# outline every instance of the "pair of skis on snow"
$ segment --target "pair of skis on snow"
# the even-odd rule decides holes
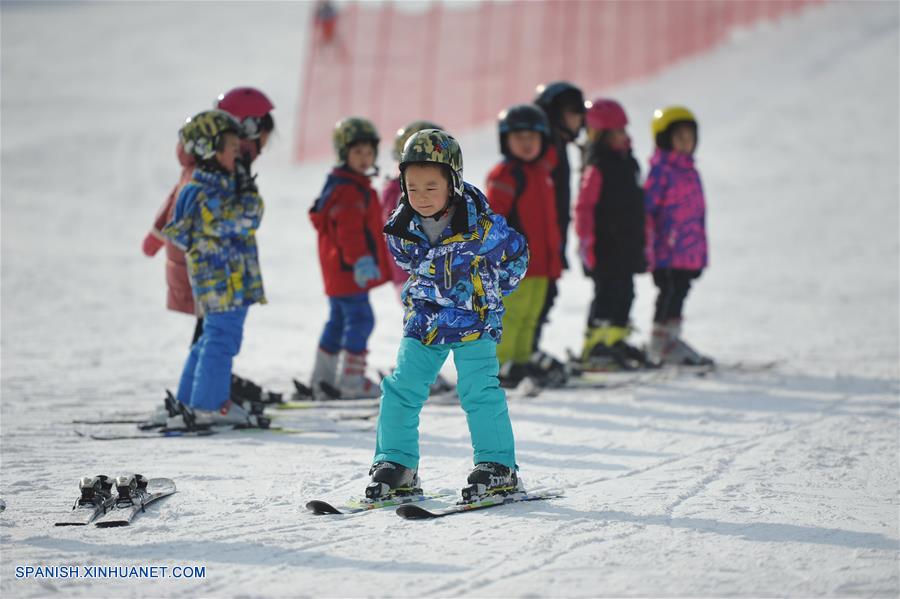
[[[766,372],[776,369],[781,362],[775,361],[764,361],[760,362],[744,361],[698,365],[669,365],[652,368],[636,368],[628,370],[585,370],[579,364],[578,358],[569,350],[569,359],[566,368],[568,376],[564,384],[557,386],[544,386],[531,377],[525,377],[516,388],[506,390],[511,397],[534,397],[545,391],[586,390],[584,389],[609,390],[661,382],[684,377],[704,378],[718,374],[750,374]]]
[[[442,494],[416,494],[395,496],[387,499],[374,501],[351,501],[344,505],[335,506],[322,500],[311,500],[305,507],[315,515],[349,515],[386,508],[396,507],[396,514],[402,518],[410,520],[431,519],[521,502],[543,500],[562,497],[562,492],[554,490],[536,490],[483,496],[467,502],[445,503],[439,507],[428,509],[418,504],[422,502],[450,497]]]
[[[116,418],[105,418],[90,420],[74,420],[73,424],[95,425],[114,424],[135,424],[139,430],[135,432],[93,432],[89,433],[76,431],[78,435],[101,441],[174,437],[205,437],[224,432],[256,432],[263,431],[279,434],[300,434],[318,432],[339,432],[330,430],[285,427],[272,425],[272,418],[263,414],[263,409],[267,406],[276,406],[284,404],[279,393],[279,402],[251,402],[247,407],[253,420],[245,425],[216,426],[212,425],[197,425],[191,409],[177,401],[172,393],[166,390],[165,407],[169,416],[181,416],[185,425],[171,428],[164,424],[150,420],[130,417]],[[334,420],[368,420],[374,415],[366,415],[338,418]],[[292,402],[291,407],[299,407]]]
[[[139,474],[118,477],[114,480],[104,475],[82,478],[79,484],[81,495],[75,502],[70,513],[56,522],[55,526],[85,526],[92,523],[101,528],[125,526],[129,525],[138,514],[144,512],[147,506],[160,499],[176,492],[174,481],[166,478],[157,478],[147,479]]]

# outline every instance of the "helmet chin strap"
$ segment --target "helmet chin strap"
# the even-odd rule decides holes
[[[377,164],[373,164],[371,169],[362,174],[366,177],[371,178],[376,177],[380,174],[380,170]],[[350,167],[348,162],[345,159],[339,166],[346,169],[356,172],[355,170]]]
[[[442,218],[449,212],[451,206],[451,202],[449,199],[444,209],[428,217],[423,218],[431,218],[436,221],[438,221]]]
[[[410,209],[418,216],[423,219],[432,219],[438,221],[446,215],[449,211],[453,203],[453,198],[449,198],[445,207],[441,210],[432,215],[426,216],[422,214],[414,208],[408,198],[404,198],[405,201]]]

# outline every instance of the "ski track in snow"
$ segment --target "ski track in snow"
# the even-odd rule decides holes
[[[657,104],[684,103],[700,115],[699,165],[707,196],[712,265],[690,293],[686,331],[691,342],[726,363],[777,364],[757,372],[718,372],[705,377],[659,373],[638,384],[594,390],[547,390],[536,398],[509,396],[522,479],[529,488],[561,488],[566,496],[426,521],[403,521],[390,509],[342,517],[314,517],[303,506],[313,497],[340,503],[364,490],[374,443],[373,422],[333,421],[345,409],[276,411],[278,426],[313,429],[300,435],[265,433],[101,442],[74,432],[133,431],[130,425],[72,425],[72,420],[150,412],[177,381],[193,326],[190,319],[163,312],[162,256],[147,261],[138,249],[156,209],[179,175],[171,151],[178,123],[221,91],[241,82],[262,87],[276,102],[279,131],[258,163],[267,212],[259,236],[269,306],[252,308],[235,371],[283,392],[293,377],[306,378],[326,309],[306,209],[323,182],[328,163],[298,167],[289,160],[307,4],[275,2],[249,14],[243,4],[123,3],[2,4],[3,107],[2,150],[2,371],[0,499],[0,591],[5,597],[74,596],[840,596],[897,597],[900,553],[900,323],[900,234],[898,230],[898,4],[825,3],[778,23],[740,31],[720,49],[607,93],[626,105],[636,156],[645,168],[650,149],[646,121]],[[81,475],[128,473],[173,477],[179,489],[122,529],[55,528],[52,517],[70,508]],[[472,463],[465,417],[455,401],[428,403],[421,416],[421,476],[427,492],[457,493]],[[191,565],[207,567],[205,579],[119,580],[15,579],[18,565]],[[578,345],[593,287],[578,271],[565,274],[545,343],[557,356]],[[371,293],[378,320],[370,345],[373,370],[390,368],[400,337],[401,313],[392,288]],[[493,126],[460,134],[468,179],[479,186],[498,157]],[[633,317],[645,339],[655,293],[648,277],[638,277]],[[221,41],[244,38],[245,27],[266,32],[252,46]]]

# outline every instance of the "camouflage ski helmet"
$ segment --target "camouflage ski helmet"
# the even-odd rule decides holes
[[[402,152],[406,142],[410,136],[419,131],[426,129],[430,129],[443,130],[443,127],[433,122],[425,120],[418,120],[410,123],[405,127],[398,130],[395,137],[393,152],[393,157],[398,163],[401,159]]]
[[[342,164],[346,162],[350,146],[356,143],[363,142],[369,142],[374,146],[377,158],[377,151],[380,140],[378,133],[373,123],[366,119],[358,117],[349,117],[341,120],[336,123],[333,134],[333,145],[338,157],[338,161]]]
[[[402,152],[399,166],[401,173],[400,183],[403,194],[407,194],[405,180],[402,174],[408,165],[418,163],[430,163],[444,165],[450,172],[454,198],[462,198],[464,186],[463,175],[463,162],[461,149],[456,139],[444,131],[433,129],[425,129],[415,133],[409,137]]]
[[[179,131],[179,135],[184,151],[199,160],[209,160],[215,157],[216,153],[222,148],[224,134],[230,132],[242,137],[245,135],[242,126],[231,114],[221,110],[207,110],[186,119],[185,123]]]

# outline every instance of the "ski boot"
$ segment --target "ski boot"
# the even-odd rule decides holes
[[[635,370],[639,367],[628,356],[622,347],[599,344],[592,348],[590,352],[583,358],[583,367],[585,371],[594,372],[605,372],[628,371]]]
[[[208,428],[214,426],[231,426],[236,429],[251,428],[268,428],[272,421],[267,417],[249,412],[240,405],[229,400],[217,410],[191,410],[193,428]],[[186,416],[185,421],[189,421]]]
[[[672,363],[684,366],[707,367],[712,367],[716,364],[713,359],[700,353],[685,341],[681,338],[677,338],[672,348],[668,353],[666,359],[666,363]]]
[[[647,359],[657,365],[678,365],[712,367],[715,363],[712,359],[699,353],[681,338],[681,319],[672,319],[662,323],[654,323],[650,343],[647,352]]]
[[[506,361],[500,367],[498,378],[500,387],[506,389],[515,389],[519,384],[529,373],[529,369],[527,364],[515,363],[511,361]]]
[[[394,496],[403,495],[421,494],[420,482],[416,471],[396,463],[388,461],[374,463],[369,472],[372,478],[365,491],[366,499],[372,501],[380,501]]]
[[[341,364],[339,368],[336,387],[340,394],[339,399],[375,399],[381,396],[381,386],[364,375],[367,365],[366,352],[354,353],[344,350],[341,354]],[[320,384],[321,389],[327,388]]]
[[[252,406],[255,404],[274,404],[281,403],[283,399],[282,394],[264,390],[262,387],[249,380],[233,374],[231,376],[231,399],[236,402],[244,405],[248,403]],[[259,408],[258,414],[262,412],[262,408]]]
[[[518,478],[515,470],[501,464],[493,462],[483,462],[477,464],[466,480],[468,485],[462,489],[461,493],[464,502],[471,502],[485,496],[500,494],[505,495],[520,490]]]
[[[339,356],[339,353],[330,353],[319,347],[316,353],[314,366],[309,385],[308,387],[300,386],[295,383],[296,393],[294,398],[301,400],[310,398],[304,397],[304,393],[308,390],[312,398],[318,400],[324,400],[331,399],[330,395],[322,390],[322,383],[324,383],[332,388],[336,388]]]
[[[608,321],[598,321],[586,330],[582,356],[583,370],[595,372],[624,371],[638,370],[646,360],[638,349],[626,344],[625,339],[629,332],[628,327],[614,326]]]
[[[156,428],[166,427],[170,418],[179,417],[181,413],[180,404],[171,391],[167,389],[163,405],[158,407],[147,420],[138,425],[139,430],[150,430]]]
[[[615,343],[613,347],[617,349],[624,358],[624,359],[637,368],[653,368],[654,366],[648,359],[646,353],[641,349],[622,340]]]
[[[552,388],[557,388],[565,386],[569,376],[569,372],[564,364],[553,356],[540,350],[536,350],[532,355],[529,364],[530,373],[537,381],[541,387]]]

